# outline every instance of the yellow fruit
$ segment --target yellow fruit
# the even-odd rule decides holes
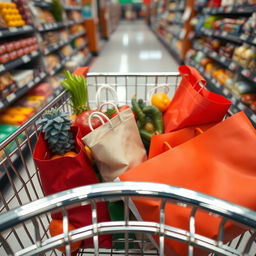
[[[167,94],[165,93],[157,93],[153,95],[151,100],[151,104],[158,108],[161,112],[164,112],[168,107],[171,101],[170,100]]]
[[[6,15],[5,14],[4,19],[7,23],[10,21],[12,21],[12,15]]]
[[[87,146],[85,146],[86,153],[88,157],[92,162],[93,160],[93,158],[91,149]]]
[[[70,151],[66,153],[65,152],[64,156],[69,157],[73,157],[77,156],[77,153]]]
[[[1,14],[4,15],[10,14],[10,9],[8,8],[4,8],[2,9],[1,10]]]

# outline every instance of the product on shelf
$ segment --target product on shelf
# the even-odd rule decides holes
[[[66,45],[64,46],[60,49],[60,53],[65,57],[67,57],[71,55],[72,55],[73,51],[72,47],[70,45]]]
[[[34,76],[34,74],[33,70],[13,70],[15,71],[11,71],[12,76],[14,81],[15,81],[19,88],[21,88],[26,85],[33,80]]]
[[[47,69],[47,70],[49,73],[60,63],[60,59],[58,55],[54,54],[50,54],[44,57],[44,59],[45,65]]]
[[[32,18],[29,7],[26,2],[27,1],[21,0],[13,0],[13,1],[17,6],[22,17],[25,22],[25,24],[31,24],[33,23]]]
[[[245,44],[243,44],[243,45],[235,49],[233,57],[233,60],[239,64],[246,69],[255,70],[256,66],[256,47]]]
[[[7,96],[11,93],[15,92],[17,90],[17,86],[10,72],[5,72],[7,73],[0,74],[0,95],[1,99],[5,98]]]
[[[76,34],[80,32],[84,31],[84,26],[80,24],[76,24],[76,25],[71,26],[70,29],[71,34]]]
[[[33,51],[38,49],[38,45],[36,37],[27,37],[29,38],[19,39],[21,40],[12,41],[1,44],[0,45],[0,64],[3,64],[12,60],[23,56],[24,55],[28,54]]]
[[[22,17],[20,12],[15,3],[0,2],[0,8],[1,24],[2,27],[7,27],[22,26],[26,24],[23,18]]]
[[[54,17],[50,11],[39,8],[32,5],[30,5],[31,10],[34,17],[34,24],[37,26],[42,24],[46,24],[55,23],[56,21]]]
[[[73,11],[69,11],[67,14],[67,16],[68,20],[72,20],[77,21],[81,20],[82,18],[81,12],[79,11],[71,10]]]

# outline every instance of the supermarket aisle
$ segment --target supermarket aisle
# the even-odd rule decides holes
[[[115,32],[111,35],[109,43],[107,41],[105,48],[101,51],[99,56],[92,65],[90,72],[119,72],[123,73],[130,72],[159,72],[176,71],[178,66],[176,62],[165,48],[159,41],[146,24],[142,21],[128,22],[122,21]]]

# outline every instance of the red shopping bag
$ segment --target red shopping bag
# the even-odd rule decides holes
[[[149,151],[149,155],[148,157],[149,159],[181,144],[208,130],[210,128],[217,124],[218,123],[211,123],[206,125],[194,126],[185,128],[175,131],[168,133],[161,134],[152,136],[151,139]]]
[[[256,210],[256,160],[255,156],[256,148],[256,133],[254,128],[244,113],[240,112],[207,130],[203,133],[172,149],[150,159],[120,176],[120,181],[142,181],[163,183],[194,190],[200,192],[213,196]],[[189,226],[188,219],[190,210],[176,205],[167,204],[166,209],[166,224],[174,226],[183,229],[189,230]],[[217,237],[218,231],[219,219],[202,212],[199,212],[196,216],[196,231],[200,234],[212,238]],[[143,220],[159,222],[159,212],[160,206],[158,202],[136,200],[134,202]],[[170,248],[174,250],[180,255],[187,255],[187,246],[176,241],[166,240],[166,254]],[[238,235],[234,225],[228,223],[225,227],[225,239],[233,238]]]
[[[44,193],[46,196],[52,194],[77,187],[87,185],[99,183],[98,179],[86,154],[83,144],[81,140],[82,136],[77,127],[72,127],[71,130],[75,139],[77,156],[73,157],[62,157],[57,159],[51,160],[50,157],[51,156],[50,151],[43,137],[43,133],[39,133],[39,137],[34,150],[33,156],[35,163],[38,168]],[[77,228],[92,224],[92,219],[91,206],[89,205],[69,209],[68,212],[69,222]],[[104,201],[96,204],[97,210],[97,222],[110,221],[107,205]],[[111,236],[107,235],[98,237],[100,245],[107,248],[111,248]],[[93,242],[91,238],[83,242],[83,248],[93,247]],[[62,213],[55,213],[51,215],[53,219],[62,219]]]
[[[207,124],[208,123],[221,121],[227,113],[228,110],[232,103],[224,97],[215,93],[209,91],[205,88],[206,82],[204,78],[199,74],[199,72],[192,67],[184,65],[179,67],[179,71],[182,79],[168,108],[163,116],[164,120],[165,132],[168,132],[195,125]]]

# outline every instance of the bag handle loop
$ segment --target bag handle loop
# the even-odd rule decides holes
[[[110,123],[111,127],[113,127],[112,121],[103,113],[101,112],[96,111],[92,113],[91,113],[88,119],[88,123],[91,130],[92,131],[96,130],[92,127],[92,118],[96,117],[100,120],[102,124],[106,124],[105,123],[102,117],[106,118],[109,123]]]
[[[103,89],[106,89],[106,91],[109,91],[113,97],[116,104],[116,105],[118,104],[118,100],[117,93],[111,86],[107,84],[103,84],[97,91],[95,96],[96,100],[96,106],[98,110],[100,106],[101,96],[101,94]]]
[[[123,121],[123,117],[122,119],[121,115],[119,115],[120,112],[117,106],[118,105],[113,104],[115,103],[109,102],[104,102],[106,103],[102,103],[99,107],[99,111],[101,111],[104,106],[107,105],[112,105],[115,109],[118,115],[117,115],[121,121]]]
[[[194,88],[197,84],[198,85],[202,88],[199,90],[199,94],[201,90],[205,88],[206,84],[206,81],[196,69],[190,66],[186,65],[183,65],[179,67],[179,69],[180,75],[184,78],[188,79],[189,81],[192,85]]]
[[[150,89],[148,97],[148,104],[151,105],[152,98],[154,94],[158,89],[163,88],[165,89],[165,93],[168,94],[170,89],[168,85],[164,84],[160,85],[159,85],[151,89]]]

